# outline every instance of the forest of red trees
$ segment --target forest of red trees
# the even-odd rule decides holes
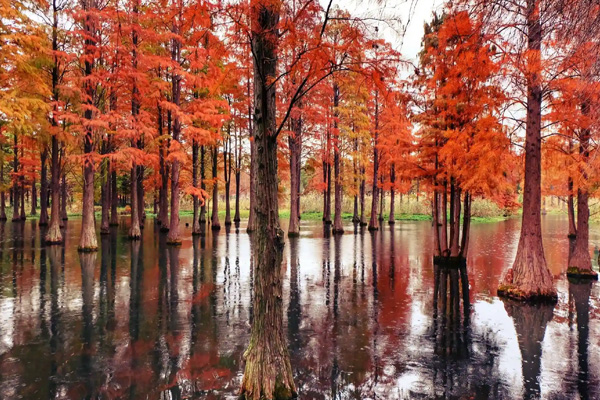
[[[63,242],[61,228],[71,213],[82,217],[79,251],[97,251],[99,238],[126,213],[130,240],[139,240],[146,224],[157,223],[171,245],[179,245],[184,237],[237,224],[249,210],[247,230],[252,233],[256,258],[255,313],[242,390],[250,398],[289,398],[296,392],[282,332],[265,332],[262,326],[281,326],[281,258],[286,236],[299,236],[303,196],[309,192],[321,195],[323,223],[335,234],[344,234],[343,213],[351,213],[352,223],[374,232],[382,227],[384,211],[392,225],[399,196],[420,194],[428,205],[433,222],[435,258],[440,262],[464,259],[467,255],[473,202],[486,198],[508,214],[522,208],[522,227],[514,264],[509,266],[497,293],[518,299],[555,299],[557,293],[544,256],[541,222],[543,196],[552,195],[567,203],[571,248],[568,271],[574,275],[593,275],[589,245],[590,202],[599,184],[597,141],[600,136],[600,5],[580,0],[490,0],[449,2],[429,19],[421,39],[422,47],[417,60],[408,60],[381,34],[380,21],[352,13],[331,2],[268,0],[229,1],[139,0],[0,0],[0,220],[24,221],[29,215],[39,215],[39,226],[48,226],[45,241],[54,245]],[[182,211],[193,213],[191,229],[184,229],[179,220]],[[281,230],[279,209],[289,210],[288,232]]]

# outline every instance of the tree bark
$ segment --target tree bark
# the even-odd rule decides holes
[[[335,234],[343,234],[344,232],[342,221],[342,206],[343,188],[341,176],[341,157],[340,153],[341,141],[338,129],[338,112],[340,92],[339,87],[335,81],[333,86],[334,128],[334,197],[335,195],[334,202],[334,224],[332,232]]]
[[[206,154],[205,146],[201,146],[200,149],[200,186],[203,191],[207,190],[206,189],[205,178],[205,152]],[[200,207],[200,214],[199,221],[201,226],[206,224],[206,202],[203,202]]]
[[[101,194],[101,205],[102,209],[101,214],[101,223],[100,234],[108,234],[110,231],[109,219],[110,203],[110,161],[106,158],[102,163],[102,170],[101,177],[102,175]],[[105,153],[109,151],[108,148],[105,148]]]
[[[0,221],[5,221],[7,220],[6,211],[6,204],[4,184],[5,180],[4,179],[4,151],[2,148],[2,156],[0,160],[0,184],[2,187],[2,189],[0,193]]]
[[[110,221],[109,226],[118,226],[118,213],[117,209],[118,201],[117,178],[116,172],[113,167],[113,169],[110,174],[110,183],[111,187],[110,194],[111,199],[110,200],[110,205],[111,209],[110,216]]]
[[[20,220],[19,209],[19,203],[20,199],[19,186],[18,169],[19,171],[18,148],[18,138],[16,133],[14,134],[13,153],[13,171],[14,175],[13,180],[13,212],[12,221],[15,222]]]
[[[225,218],[225,225],[227,226],[231,225],[230,195],[231,171],[231,134],[231,127],[229,123],[228,128],[227,140],[224,144],[225,151],[224,152],[224,168],[225,190],[225,209],[226,213]]]
[[[212,173],[213,183],[212,203],[211,222],[211,230],[220,230],[221,226],[219,221],[218,210],[218,147],[219,146],[215,145],[212,150]]]
[[[171,168],[171,211],[169,227],[169,232],[167,238],[167,244],[176,245],[180,245],[181,241],[179,229],[180,181],[179,183],[180,168],[180,164],[178,160],[174,158]],[[172,78],[172,102],[178,108],[180,104],[181,88],[181,76],[177,73],[173,73]],[[172,130],[172,140],[171,147],[174,144],[179,144],[181,128],[181,122],[178,113],[175,113]],[[172,59],[174,63],[179,64],[181,53],[181,44],[179,39],[176,37],[172,39]],[[174,22],[173,27],[173,34],[179,35],[179,28]]]
[[[277,29],[281,3],[263,0],[251,0],[252,28],[252,42],[254,58],[255,78],[254,83],[256,132],[255,130],[256,160],[256,176],[257,180],[255,209],[256,219],[256,231],[252,237],[252,243],[256,261],[253,279],[254,284],[253,315],[250,342],[244,356],[246,364],[240,393],[248,400],[273,399],[281,400],[294,398],[296,394],[290,360],[283,328],[283,274],[281,266],[284,246],[283,232],[279,226],[278,203],[277,149],[275,85],[270,84],[276,77],[278,34]]]
[[[299,221],[300,217],[299,202],[300,193],[299,192],[299,186],[300,174],[299,176],[301,158],[302,134],[302,118],[299,116],[293,116],[291,119],[291,131],[288,137],[288,141],[290,156],[290,212],[288,234],[289,237],[299,236]]]
[[[542,242],[541,217],[541,117],[542,96],[541,75],[541,48],[542,30],[539,13],[539,3],[535,0],[527,0],[528,51],[531,53],[528,78],[527,82],[528,88],[526,132],[525,149],[525,178],[523,200],[523,208],[521,234],[514,263],[505,276],[499,290],[499,294],[518,299],[528,299],[541,298],[557,300],[557,293],[553,283],[553,278],[547,266]]]
[[[463,227],[460,250],[460,256],[466,259],[468,253],[468,249],[470,234],[471,212],[471,197],[470,193],[466,190],[464,197],[464,208]]]
[[[396,165],[392,164],[390,172],[391,189],[390,190],[390,208],[388,222],[390,225],[395,224],[395,166]]]
[[[379,174],[378,176],[379,161],[379,157],[377,145],[378,144],[379,126],[379,114],[378,91],[375,92],[375,121],[373,153],[374,154],[373,161],[373,178],[372,193],[371,214],[368,229],[370,231],[374,231],[379,229],[377,217],[378,209],[378,194],[379,196],[378,184]]]
[[[362,226],[366,226],[367,224],[365,214],[365,207],[366,185],[366,181],[364,177],[364,173],[365,173],[364,167],[361,167],[361,175],[360,190],[359,188],[360,194],[360,225]]]
[[[567,200],[567,204],[568,218],[569,228],[568,237],[575,239],[577,231],[575,220],[574,199],[573,193],[574,189],[572,177],[568,177],[568,188],[569,192]]]
[[[57,136],[53,135],[51,141],[51,204],[50,225],[47,233],[45,239],[48,244],[59,244],[64,240],[60,229],[60,220],[61,218],[59,205],[60,203],[60,183],[59,181],[60,173],[59,152]]]
[[[573,250],[569,259],[569,271],[571,275],[584,275],[597,278],[597,273],[593,271],[589,249],[589,194],[586,186],[588,183],[588,175],[586,170],[589,160],[590,152],[589,150],[591,133],[589,129],[582,129],[579,140],[579,146],[580,162],[583,163],[581,170],[582,181],[578,188],[577,195],[577,232],[574,245]],[[586,99],[581,106],[583,116],[589,114],[590,110],[589,102]]]
[[[39,226],[48,226],[48,192],[47,169],[47,163],[48,151],[45,147],[41,154],[41,165],[40,188],[40,213]],[[0,171],[1,178],[0,184],[4,183],[3,182],[3,171]],[[3,166],[0,166],[0,169],[3,169]]]
[[[198,156],[199,146],[196,140],[192,140],[192,184],[194,188],[198,189]],[[200,235],[199,209],[199,201],[198,196],[194,195],[193,198],[193,214],[192,231],[192,235]]]
[[[68,195],[66,177],[66,172],[63,172],[62,175],[61,180],[62,178],[61,190],[62,194],[61,195],[61,217],[62,221],[64,221],[68,220],[67,207],[67,203]]]
[[[34,216],[37,215],[37,193],[36,180],[34,176],[32,183],[31,194],[31,208],[30,215]]]

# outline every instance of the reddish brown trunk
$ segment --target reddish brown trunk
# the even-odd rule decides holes
[[[442,254],[440,242],[440,234],[439,211],[439,194],[437,189],[435,189],[433,195],[433,214],[434,244],[434,248],[435,256],[441,256]]]
[[[110,230],[109,223],[110,196],[110,167],[109,160],[107,159],[102,162],[102,173],[103,181],[101,185],[101,226],[100,230],[101,234],[108,234]],[[105,152],[109,151],[105,148]]]
[[[573,181],[570,176],[568,179],[568,189],[569,193],[568,195],[567,202],[568,220],[569,226],[568,237],[575,239],[577,231],[575,222],[574,199],[573,193],[574,189],[573,185]]]
[[[378,209],[378,197],[379,193],[378,184],[379,174],[378,176],[379,161],[379,157],[377,145],[378,145],[379,113],[378,93],[376,90],[375,97],[375,121],[373,153],[374,153],[373,162],[373,177],[372,194],[371,213],[369,225],[367,230],[373,231],[379,229],[377,217]]]
[[[62,179],[61,190],[61,220],[64,221],[68,220],[67,207],[68,194],[66,178],[66,173],[63,172],[61,179]]]
[[[47,161],[48,151],[45,147],[41,154],[41,165],[40,188],[40,214],[39,225],[44,226],[48,225],[48,212],[47,208],[48,202],[48,193],[47,170]],[[0,171],[0,182],[3,182],[3,171]],[[2,166],[0,169],[4,168]]]
[[[167,238],[167,243],[173,245],[180,245],[181,241],[179,229],[180,184],[179,180],[180,170],[180,165],[179,160],[175,159],[172,163],[171,172],[171,210],[169,228],[169,232]],[[177,73],[173,73],[172,78],[172,102],[178,108],[180,104],[181,88],[181,76]],[[178,144],[180,139],[181,123],[178,113],[175,113],[173,122],[172,133],[173,143]],[[172,39],[172,60],[178,65],[180,61],[181,51],[181,45],[180,41],[177,37]],[[178,27],[175,22],[173,25],[173,34],[178,35]]]
[[[6,208],[5,191],[3,188],[0,194],[0,221],[6,221],[7,219],[6,212]],[[2,156],[0,160],[0,185],[4,186],[4,152],[2,152]]]
[[[224,144],[225,151],[224,152],[224,168],[225,190],[225,225],[227,226],[231,225],[230,202],[230,194],[231,172],[231,136],[230,134],[231,126],[229,123],[228,130],[227,139]]]
[[[364,167],[361,167],[361,179],[359,192],[360,196],[360,225],[362,226],[366,226],[367,224],[365,216],[365,207],[366,185],[366,181],[364,178]]]
[[[288,141],[290,156],[290,213],[288,233],[288,237],[299,236],[299,221],[300,217],[299,202],[300,192],[299,194],[300,166],[301,150],[302,118],[293,116],[291,120],[291,132],[288,136]]]
[[[253,251],[256,262],[253,278],[254,285],[253,314],[250,343],[244,355],[246,364],[240,393],[248,400],[271,399],[283,400],[295,397],[296,391],[283,326],[283,272],[281,266],[284,245],[283,232],[279,226],[278,203],[277,195],[278,189],[275,85],[271,84],[276,75],[277,45],[279,13],[279,3],[267,2],[263,0],[253,0],[251,4],[252,24],[252,41],[255,70],[255,119],[256,123],[255,142],[257,147],[256,168],[257,177],[255,210],[256,218],[256,231],[252,238]]]
[[[461,241],[460,252],[461,257],[465,258],[467,257],[469,241],[470,233],[471,211],[471,196],[469,192],[465,192],[464,199],[464,207],[463,228]]]
[[[523,208],[521,234],[514,263],[505,276],[499,290],[499,294],[519,299],[548,298],[556,300],[557,295],[553,282],[553,278],[546,264],[542,240],[541,220],[541,125],[542,88],[541,83],[541,45],[542,31],[539,13],[539,3],[535,0],[527,0],[527,14],[528,44],[529,50],[532,54],[528,70],[532,71],[528,79],[527,119],[526,126],[525,155],[525,178],[523,198]]]
[[[213,186],[212,201],[211,224],[211,230],[220,230],[221,228],[218,213],[218,147],[214,145],[212,152],[212,170]]]
[[[198,188],[198,153],[199,147],[197,142],[193,139],[192,146],[192,184],[194,188]],[[194,195],[193,198],[193,214],[192,231],[192,235],[200,235],[199,209],[199,201],[198,197]]]
[[[392,164],[390,172],[390,180],[391,184],[390,195],[390,208],[388,222],[390,225],[395,224],[395,166],[396,165]]]
[[[203,191],[207,190],[206,189],[205,176],[206,178],[205,171],[205,152],[206,154],[205,146],[201,146],[200,149],[200,186]],[[201,226],[204,226],[206,223],[206,203],[207,202],[203,201],[200,207],[200,212],[199,221]]]
[[[58,139],[53,134],[51,141],[51,181],[50,185],[51,193],[51,204],[50,225],[45,238],[46,242],[50,244],[57,244],[62,242],[63,238],[60,229],[60,219],[61,219],[59,206],[60,202],[59,198],[60,190],[60,180],[59,182],[60,173]]]
[[[118,213],[117,209],[118,201],[117,178],[116,171],[113,170],[110,174],[110,183],[111,187],[110,192],[110,205],[111,209],[110,216],[110,226],[118,226]]]
[[[448,231],[448,215],[447,188],[447,184],[445,181],[441,192],[442,200],[442,224],[440,228],[441,233],[440,238],[440,243],[442,255],[449,256],[449,248],[447,235]]]
[[[587,172],[585,168],[589,161],[590,129],[583,129],[580,134],[580,141],[579,152],[581,161],[585,166],[581,168],[582,182],[578,189],[577,202],[577,233],[572,253],[569,259],[569,269],[570,275],[584,275],[592,277],[597,277],[597,273],[593,271],[589,249],[589,203],[588,205],[589,196],[587,188],[588,180]],[[583,116],[589,114],[589,105],[586,100],[581,107]]]
[[[333,111],[334,129],[334,178],[334,217],[333,234],[343,234],[344,232],[342,221],[342,216],[343,186],[341,174],[341,156],[340,154],[341,140],[338,128],[338,111],[340,95],[340,90],[337,82],[334,82],[333,89],[333,105],[334,109]]]

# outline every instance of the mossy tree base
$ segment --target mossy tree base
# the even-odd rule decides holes
[[[567,268],[567,277],[572,278],[585,279],[598,280],[598,273],[595,271],[588,269],[582,269],[574,266]]]
[[[97,246],[95,247],[78,247],[78,252],[85,253],[91,253],[99,251]]]
[[[558,298],[557,293],[553,291],[545,292],[538,292],[526,291],[517,287],[513,285],[506,284],[502,284],[497,288],[497,293],[498,297],[510,299],[518,301],[522,301],[532,303],[546,303],[553,304],[557,302]]]

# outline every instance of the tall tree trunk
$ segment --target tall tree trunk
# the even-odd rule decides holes
[[[133,164],[131,168],[131,180],[130,184],[131,192],[131,224],[128,236],[130,240],[139,240],[141,236],[140,221],[140,216],[138,208],[138,186],[138,167],[134,156],[133,159]],[[137,79],[134,74],[131,101],[131,112],[134,135],[130,145],[135,148],[141,133],[139,130],[138,120],[140,109],[140,94],[137,85]],[[139,0],[135,0],[133,4],[133,22],[134,26],[131,32],[132,40],[132,70],[135,75],[137,72],[138,61],[137,58],[138,34],[138,20]]]
[[[179,180],[180,170],[180,165],[179,160],[174,159],[171,168],[171,209],[169,231],[167,238],[167,243],[173,245],[180,245],[181,241],[179,229],[180,184]],[[174,106],[178,108],[180,104],[181,88],[181,76],[175,71],[172,76],[172,101]],[[171,148],[174,144],[179,145],[181,126],[180,115],[176,112],[173,119],[172,136],[173,143],[171,143]],[[172,59],[174,63],[179,64],[181,56],[181,45],[180,40],[176,37],[172,39]],[[173,33],[179,36],[179,28],[174,21],[173,28]]]
[[[568,237],[574,239],[575,239],[577,231],[575,220],[574,199],[573,190],[574,192],[574,186],[572,177],[568,176],[568,191],[569,191],[567,199],[568,222],[569,226]]]
[[[48,151],[45,147],[41,154],[41,165],[40,188],[40,213],[39,226],[48,226],[48,192],[47,169],[47,163]],[[0,171],[0,185],[3,181],[3,171]],[[0,166],[0,169],[3,169],[3,166]]]
[[[354,152],[353,161],[353,172],[354,188],[356,192],[353,197],[353,215],[352,222],[357,225],[360,221],[359,210],[359,194],[360,190],[358,176],[358,163],[356,160],[356,156],[358,152],[358,139],[353,139],[353,148]],[[354,125],[353,127],[353,133],[354,131]]]
[[[254,140],[252,140],[250,144],[250,205],[249,216],[247,226],[247,232],[249,233],[253,232],[256,228],[256,217],[255,213],[256,193],[256,182],[257,184],[256,175],[256,151],[255,147],[256,147]],[[255,130],[253,128],[252,132]],[[254,136],[254,133],[251,134]]]
[[[277,44],[278,36],[277,28],[281,3],[263,0],[251,0],[252,30],[252,42],[254,58],[255,77],[254,84],[256,122],[255,143],[257,147],[256,166],[256,176],[257,180],[255,209],[256,219],[256,231],[252,238],[252,242],[256,263],[253,279],[254,296],[253,301],[253,315],[250,342],[244,356],[246,364],[240,393],[247,399],[258,400],[262,398],[281,400],[295,398],[296,392],[283,326],[283,287],[281,266],[284,243],[283,232],[279,226],[278,203],[277,149],[275,85],[270,84],[276,77]]]
[[[19,209],[19,203],[20,199],[19,186],[18,169],[19,171],[18,152],[18,138],[15,132],[14,136],[13,153],[13,171],[14,175],[13,180],[13,191],[12,189],[13,197],[13,214],[12,221],[15,222],[20,220]]]
[[[36,180],[34,176],[32,183],[31,196],[31,210],[30,215],[34,216],[37,215],[37,195]]]
[[[301,116],[293,116],[291,119],[291,131],[288,136],[288,140],[290,156],[290,216],[289,221],[288,236],[291,237],[299,236],[299,221],[300,217],[299,202],[300,193],[299,192],[299,182],[300,178],[299,173],[300,170],[299,165],[301,161],[302,129],[302,120]]]
[[[100,234],[108,234],[110,231],[109,219],[110,203],[110,163],[109,159],[105,159],[102,163],[102,170],[101,177],[102,175],[101,192],[101,221]],[[105,153],[109,151],[106,144]]]
[[[381,224],[384,219],[383,216],[384,210],[385,190],[383,189],[384,179],[382,175],[380,178],[381,188],[379,191],[379,198],[380,204],[378,212],[378,220],[380,224]]]
[[[461,203],[461,189],[457,184],[453,184],[453,202],[451,228],[451,240],[450,255],[453,257],[458,257],[460,254],[460,225]]]
[[[590,153],[589,149],[590,143],[590,129],[582,129],[579,140],[579,146],[580,162],[584,163],[581,169],[582,181],[578,188],[577,195],[577,232],[572,253],[569,260],[569,275],[576,275],[587,276],[597,278],[597,273],[593,271],[589,249],[589,195],[587,186],[588,182],[588,175],[585,168],[588,165]],[[587,116],[590,111],[589,101],[585,100],[581,106],[582,114]]]
[[[0,221],[5,221],[7,220],[6,211],[6,204],[4,184],[4,150],[0,149],[2,153],[2,155],[0,159],[0,184],[2,187],[2,189],[0,193]]]
[[[110,216],[110,226],[118,226],[118,212],[117,208],[118,202],[117,177],[116,172],[113,166],[110,176],[110,183],[111,187],[110,192],[110,205],[111,209]]]
[[[472,201],[470,193],[467,190],[464,195],[464,209],[463,226],[460,250],[460,256],[466,259],[468,253],[468,249],[470,234],[471,212],[471,201]]]
[[[60,180],[59,182],[60,174],[59,149],[57,136],[53,134],[51,141],[51,204],[50,225],[47,233],[45,239],[48,244],[57,244],[63,242],[63,237],[60,228],[60,222],[61,218],[59,205],[60,203]]]
[[[449,256],[448,231],[448,203],[447,199],[448,195],[447,190],[447,183],[445,180],[444,183],[441,194],[442,198],[442,225],[440,228],[441,233],[440,238],[440,243],[443,256]]]
[[[62,181],[61,188],[61,220],[64,221],[68,220],[67,207],[68,194],[66,178],[66,172],[63,172],[61,177]]]
[[[528,50],[532,55],[529,60],[527,82],[528,88],[525,151],[525,178],[523,198],[523,208],[521,232],[515,260],[511,269],[507,272],[497,294],[520,299],[546,298],[555,300],[557,295],[552,276],[547,267],[542,241],[541,218],[541,117],[542,96],[541,75],[541,49],[542,29],[539,12],[539,2],[535,0],[527,0],[527,20]]]
[[[192,140],[192,184],[195,189],[199,188],[198,187],[198,154],[199,146],[196,140]],[[193,198],[193,214],[192,231],[192,235],[200,235],[199,209],[199,200],[198,196],[194,195]]]
[[[83,178],[82,221],[81,232],[78,251],[97,251],[98,247],[95,229],[94,198],[94,182],[95,168],[92,156],[94,148],[94,133],[90,124],[85,129],[85,134],[83,140],[84,153]],[[85,37],[85,65],[84,76],[89,78],[92,74],[94,60],[93,47],[96,43],[96,30],[93,13],[95,8],[94,0],[88,0],[83,2],[83,8],[85,21],[84,25]],[[87,107],[84,112],[84,117],[87,121],[91,122],[93,118],[93,113],[92,109],[95,92],[94,85],[89,81],[85,81],[84,86]],[[62,199],[65,203],[67,199]]]
[[[219,220],[218,211],[218,147],[219,146],[215,145],[212,150],[212,173],[213,183],[212,203],[211,224],[211,230],[220,230],[221,228]]]
[[[378,91],[375,92],[375,124],[374,135],[373,155],[374,153],[373,162],[373,180],[372,191],[371,214],[368,228],[371,232],[379,229],[377,217],[378,211],[378,197],[379,193],[378,184],[379,177],[378,173],[379,163],[379,157],[377,145],[378,145],[379,125],[379,114]]]
[[[205,163],[206,163],[205,157],[206,151],[205,146],[200,146],[200,185],[202,190],[205,191],[206,189],[205,177],[206,177]],[[200,215],[199,219],[200,225],[206,225],[206,217],[207,211],[206,202],[202,202],[200,209]]]
[[[228,131],[227,140],[224,145],[225,149],[224,156],[224,168],[225,190],[225,209],[226,213],[225,218],[225,225],[227,226],[231,225],[230,202],[230,194],[231,172],[231,148],[230,123],[228,126]]]
[[[145,195],[143,183],[145,170],[145,167],[141,165],[138,165],[137,182],[138,186],[137,190],[138,210],[138,216],[140,223],[140,228],[143,229],[144,227],[144,223],[146,218],[145,203]],[[143,149],[143,144],[141,140],[138,145],[139,149]]]
[[[388,222],[391,226],[391,224],[395,224],[395,165],[393,164],[391,165],[390,176],[391,187],[390,192],[390,208]]]
[[[435,183],[435,187],[433,195],[433,214],[434,244],[434,248],[435,256],[440,257],[442,254],[440,233],[439,202],[439,192],[437,188],[437,182],[433,182]],[[436,271],[436,278],[439,274]]]
[[[361,167],[361,171],[360,194],[360,224],[361,226],[365,226],[367,225],[365,213],[365,207],[366,185],[366,181],[364,177],[365,172],[364,167]]]
[[[342,221],[342,204],[343,188],[341,174],[341,157],[340,153],[341,141],[338,129],[338,112],[340,92],[337,82],[334,82],[333,89],[334,97],[333,95],[334,118],[334,174],[334,212],[335,210],[333,232],[335,234],[343,234],[344,232]]]

